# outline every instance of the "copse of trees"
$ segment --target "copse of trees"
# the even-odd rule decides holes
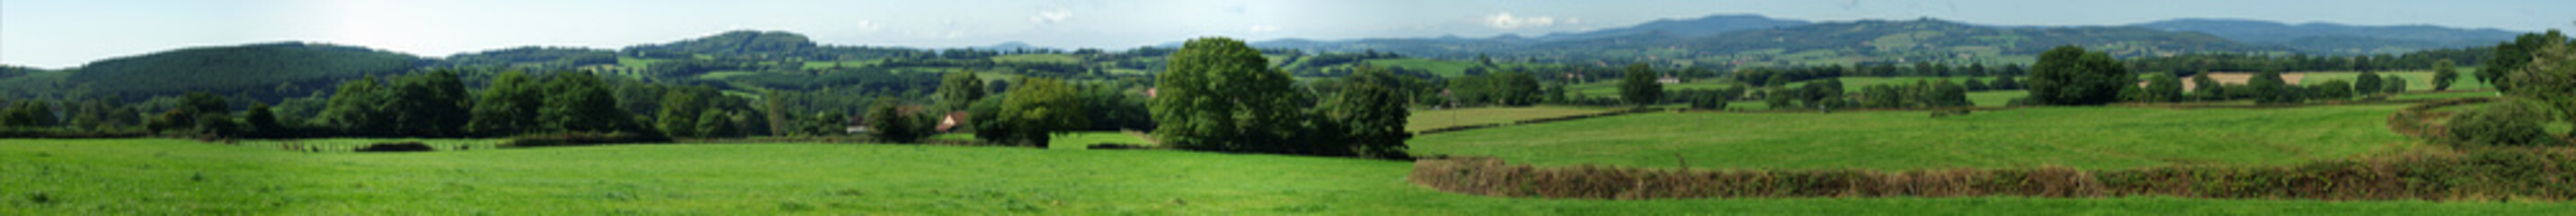
[[[2258,104],[2286,104],[2303,102],[2307,95],[2302,88],[2289,85],[2277,69],[2266,69],[2249,79],[2247,87],[2251,92],[2250,94]]]
[[[1376,112],[1402,110],[1400,103],[1389,102],[1394,92],[1376,92],[1365,86],[1351,87],[1326,102],[1343,108],[1307,109],[1300,104],[1312,97],[1294,89],[1287,73],[1269,68],[1261,53],[1240,41],[1228,38],[1212,37],[1191,40],[1168,58],[1170,70],[1158,76],[1156,82],[1157,95],[1149,104],[1156,123],[1155,135],[1164,145],[1187,150],[1340,156],[1368,155],[1382,157],[1403,158],[1401,142],[1387,142],[1405,138],[1389,136],[1403,133],[1383,131],[1390,127],[1401,131],[1402,114]],[[1339,83],[1377,84],[1385,81],[1367,80],[1348,80]]]
[[[2517,36],[2514,40],[2497,44],[2493,51],[2495,58],[2490,59],[2474,74],[2482,81],[2490,84],[2499,90],[2511,93],[2519,90],[2512,84],[2514,72],[2524,70],[2527,65],[2534,60],[2535,54],[2554,46],[2565,43],[2570,39],[2558,30],[2553,29],[2544,33],[2529,33]]]
[[[2147,102],[2161,102],[2165,103],[2180,102],[2186,99],[2182,87],[2182,82],[2177,78],[2171,75],[2152,75],[2149,79],[2147,86],[2143,87],[2142,101]]]
[[[2099,52],[2088,52],[2080,47],[2068,45],[2055,48],[2041,54],[2035,64],[2031,66],[2032,74],[2028,81],[2032,102],[2050,105],[2097,105],[2113,102],[2119,99],[2121,89],[2134,85],[2136,76],[2107,54]]]
[[[1289,152],[1302,117],[1296,103],[1301,96],[1291,89],[1289,75],[1266,67],[1267,62],[1258,51],[1236,40],[1225,38],[1200,38],[1185,42],[1184,47],[1170,56],[1168,70],[1156,78],[1157,95],[1152,101],[1151,108],[1158,126],[1154,134],[1165,145],[1188,150],[1246,152]]]
[[[2386,85],[2383,84],[2382,76],[2378,73],[2371,71],[2365,71],[2356,76],[2355,80],[2350,83],[2350,93],[2357,95],[2369,95],[2383,92],[2382,87]],[[2386,92],[2396,92],[2396,89],[2392,89]]]

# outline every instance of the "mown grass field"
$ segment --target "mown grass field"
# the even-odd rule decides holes
[[[1493,107],[1435,110],[1416,110],[1412,112],[1407,120],[1406,131],[1416,131],[1449,127],[1513,122],[1522,120],[1601,113],[1611,111],[1604,108],[1546,106],[1534,106],[1532,107]]]
[[[0,202],[0,215],[258,214],[263,215],[549,215],[633,214],[752,215],[803,214],[1147,214],[1498,215],[1664,215],[1697,214],[1834,215],[1930,214],[2112,215],[2291,214],[2368,215],[2543,215],[2576,211],[2576,205],[2537,203],[2336,202],[2276,200],[2214,200],[2168,198],[2050,199],[2005,197],[1933,198],[1688,199],[1632,201],[1498,198],[1443,193],[1405,182],[1409,162],[1305,157],[1157,151],[1109,151],[905,145],[804,144],[643,145],[377,154],[290,152],[178,140],[126,139],[118,140],[0,140]]]
[[[1419,136],[1409,142],[1417,154],[1480,155],[1543,165],[1592,164],[1675,168],[1686,161],[1691,168],[1751,169],[1756,168],[1819,169],[1852,168],[1890,170],[1957,168],[2029,167],[2050,164],[2097,169],[2182,164],[2230,164],[2279,165],[2401,150],[2422,144],[2386,129],[2385,118],[2403,105],[2368,105],[2265,109],[2179,109],[2123,107],[2051,107],[1979,112],[1966,116],[1933,118],[1921,111],[1809,113],[1649,113],[1531,125],[1463,131]]]

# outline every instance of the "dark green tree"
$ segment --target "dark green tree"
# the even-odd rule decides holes
[[[2147,85],[2143,88],[2148,102],[2180,102],[2184,100],[2184,96],[2181,81],[2176,77],[2169,75],[2152,75]]]
[[[1320,108],[1328,121],[1343,131],[1325,131],[1325,133],[1339,133],[1346,148],[1357,156],[1375,158],[1409,158],[1408,147],[1404,141],[1410,138],[1412,134],[1404,130],[1410,114],[1405,101],[1395,89],[1374,83],[1364,82],[1355,82]],[[1358,73],[1384,73],[1371,70],[1364,70]]]
[[[2248,80],[2247,88],[2254,90],[2252,94],[2258,104],[2282,104],[2299,103],[2305,100],[2305,96],[2299,87],[2289,85],[2281,76],[2277,68],[2268,67]]]
[[[12,128],[36,128],[53,127],[57,123],[50,104],[42,100],[20,100],[4,111],[0,111],[0,126]]]
[[[888,97],[882,97],[866,112],[866,131],[880,142],[903,143],[916,143],[928,135],[921,126],[918,115],[911,112],[906,112],[904,105],[898,100]]]
[[[701,137],[722,138],[735,138],[742,137],[740,130],[734,123],[732,116],[719,111],[710,110],[701,113],[694,123],[698,124],[695,128],[695,134]]]
[[[500,136],[534,132],[540,125],[538,120],[539,108],[543,106],[546,95],[541,91],[543,87],[520,71],[509,71],[501,74],[491,82],[478,100],[471,112],[473,118],[467,125],[467,131],[488,136]]]
[[[2372,71],[2362,71],[2351,84],[2351,93],[2358,95],[2368,95],[2383,92],[2379,89],[2384,85],[2382,81],[2380,74]]]
[[[433,71],[402,76],[395,79],[388,98],[390,103],[387,113],[392,115],[388,127],[401,136],[450,137],[466,136],[464,129],[471,119],[471,97],[456,72],[449,70],[433,70]]]
[[[1080,129],[1089,125],[1090,118],[1085,115],[1083,104],[1079,99],[1075,87],[1060,81],[1049,78],[1026,78],[1004,103],[1001,108],[1001,117],[1008,121],[1013,143],[1040,148],[1050,147],[1048,141],[1051,135]]]
[[[2223,100],[2227,99],[2227,95],[2225,85],[2211,78],[2209,72],[2201,72],[2192,76],[2191,81],[2193,85],[2191,93],[2195,99],[2207,101]]]
[[[702,117],[701,113],[707,110],[706,103],[702,101],[699,95],[684,91],[667,91],[661,101],[659,109],[655,111],[657,128],[661,129],[666,135],[674,137],[701,137],[697,120]]]
[[[2118,99],[2121,88],[2135,85],[2135,76],[2122,65],[2107,54],[2099,52],[2088,52],[2079,47],[2070,45],[2054,48],[2041,54],[2031,69],[2031,77],[2028,81],[2031,97],[2035,102],[2051,105],[2097,105],[2113,102]]]
[[[2453,83],[2457,81],[2459,74],[2453,61],[2449,59],[2442,59],[2436,61],[2431,71],[2434,74],[2431,81],[2433,90],[2438,91],[2444,91],[2449,89]]]
[[[241,120],[244,124],[246,132],[252,136],[257,137],[295,137],[300,136],[289,127],[280,123],[271,106],[264,103],[254,103],[249,110],[246,111]]]
[[[2308,92],[2313,99],[2324,100],[2347,100],[2352,98],[2356,93],[2354,85],[2349,82],[2342,80],[2330,80],[2310,86]]]
[[[1647,65],[1642,63],[1635,63],[1627,66],[1619,87],[1620,96],[1634,106],[1641,107],[1652,105],[1661,101],[1661,97],[1664,92],[1661,83],[1657,82],[1657,73]]]

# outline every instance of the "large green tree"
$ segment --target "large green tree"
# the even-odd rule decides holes
[[[1090,119],[1086,115],[1082,101],[1078,101],[1078,89],[1061,81],[1049,78],[1028,78],[1023,80],[1002,105],[1000,117],[1007,121],[1013,143],[1047,149],[1050,135],[1076,130],[1088,126]]]
[[[1661,83],[1657,82],[1658,77],[1651,67],[1642,63],[1635,63],[1627,66],[1619,87],[1620,96],[1634,106],[1641,107],[1647,106],[1661,101],[1664,91]]]
[[[1171,54],[1165,72],[1157,77],[1155,88],[1157,96],[1151,100],[1152,113],[1158,125],[1154,133],[1163,144],[1180,149],[1226,151],[1281,152],[1291,147],[1290,138],[1298,132],[1303,113],[1298,104],[1305,97],[1291,88],[1292,79],[1288,73],[1267,68],[1268,62],[1259,51],[1237,40],[1219,37],[1191,39],[1179,50]]]
[[[1338,131],[1327,131],[1323,133],[1340,133],[1341,142],[1357,156],[1377,158],[1406,158],[1408,146],[1403,142],[1412,136],[1404,129],[1410,114],[1402,95],[1396,88],[1383,85],[1377,82],[1345,82],[1344,90],[1323,105],[1320,111]],[[1362,69],[1355,73],[1381,77],[1385,72],[1372,69]],[[1317,145],[1330,145],[1329,142]]]
[[[2369,95],[2382,92],[2381,87],[2384,86],[2382,78],[2379,73],[2371,71],[2362,71],[2351,84],[2351,93],[2359,95]]]
[[[2436,62],[2431,70],[2433,74],[2432,80],[2433,90],[2438,91],[2448,90],[2454,82],[2456,82],[2459,76],[2454,62],[2449,59],[2436,60]]]
[[[2030,98],[2039,103],[2053,105],[2096,105],[2114,102],[2119,98],[2121,89],[2135,84],[2136,76],[2106,53],[2096,52],[2089,52],[2080,47],[2070,45],[2057,47],[2042,53],[2031,69],[2030,79],[2026,81],[2029,86]]]

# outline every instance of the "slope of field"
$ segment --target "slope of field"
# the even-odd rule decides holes
[[[709,145],[649,145],[384,154],[298,153],[170,140],[0,140],[0,212],[6,215],[235,215],[584,215],[973,214],[1139,214],[1486,215],[1871,214],[2198,215],[2202,214],[2463,215],[2540,215],[2576,211],[2576,206],[2553,203],[2474,203],[2223,200],[2161,198],[2053,199],[1996,197],[1974,198],[1895,198],[1701,199],[1625,201],[1494,198],[1443,193],[1405,182],[1409,162],[1280,156],[1151,151],[1104,151],[899,145],[737,144]]]
[[[1598,108],[1543,106],[1534,107],[1500,107],[1433,110],[1418,110],[1413,112],[1407,120],[1406,131],[1417,131],[1448,127],[1515,122],[1515,121],[1553,117],[1581,115],[1605,112],[1610,111]]]
[[[1770,168],[1815,169],[1852,168],[1892,170],[1974,167],[2025,167],[2053,164],[2084,168],[2126,168],[2176,164],[2289,164],[2415,147],[2417,142],[2387,130],[2385,119],[2403,104],[2265,109],[2175,109],[2115,107],[2050,107],[1981,112],[1959,117],[1931,118],[1924,112],[1753,113],[1652,113],[1424,135],[1409,141],[1417,154],[1477,155],[1500,157],[1514,162],[1547,165],[1601,164],[1627,166],[1677,167],[1676,155],[1694,168]]]

